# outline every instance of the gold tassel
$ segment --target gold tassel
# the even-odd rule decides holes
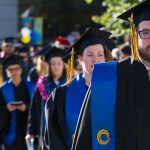
[[[1,63],[0,66],[0,87],[3,83],[3,68]]]
[[[72,79],[74,67],[74,57],[75,51],[74,53],[74,48],[72,48],[71,55],[70,64],[68,64],[69,70],[68,68],[68,72],[67,83],[70,83]]]
[[[135,27],[133,14],[132,14],[130,19],[128,20],[130,20],[131,28],[131,47],[133,59],[136,61],[140,60],[139,59],[138,44],[138,43],[137,39],[138,41],[137,37],[136,28]]]
[[[71,59],[69,59],[67,63],[67,84],[69,81],[70,69]]]
[[[44,77],[46,73],[45,63],[44,62],[45,58],[44,57],[40,58],[42,59],[41,66],[40,75]]]
[[[71,81],[73,73],[74,67],[74,48],[72,48],[71,57],[70,72],[70,81]]]

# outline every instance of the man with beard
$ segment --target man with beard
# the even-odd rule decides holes
[[[124,61],[120,62],[112,62],[101,64],[95,64],[92,77],[91,87],[87,94],[86,98],[82,107],[79,118],[74,141],[72,148],[74,150],[84,150],[82,149],[91,150],[150,150],[149,134],[150,135],[150,91],[150,24],[150,1],[146,0],[119,16],[120,19],[128,20],[128,17],[131,23],[132,27],[132,34],[131,38],[132,42],[132,51],[133,49],[132,57]]]

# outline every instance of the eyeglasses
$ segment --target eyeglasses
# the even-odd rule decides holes
[[[14,68],[8,68],[7,67],[8,71],[13,72],[14,71],[18,71],[22,68],[20,67],[16,67]]]
[[[141,39],[149,39],[150,37],[150,29],[145,29],[141,31],[138,31],[138,33]]]

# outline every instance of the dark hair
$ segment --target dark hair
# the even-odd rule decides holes
[[[54,82],[52,73],[51,69],[51,65],[50,61],[51,61],[50,59],[48,64],[49,66],[48,75],[49,73],[49,80],[50,82]],[[64,61],[62,60],[64,64],[63,69],[62,75],[59,80],[60,81],[65,78],[66,74],[66,70]],[[60,56],[60,58],[61,58],[61,57]]]
[[[105,48],[104,49],[105,61],[108,62],[108,61],[112,61],[113,59],[111,52],[108,50],[107,46],[105,46],[101,45]]]
[[[131,49],[130,45],[123,45],[125,46],[121,47],[120,51],[124,52],[122,53],[126,55],[131,55]]]

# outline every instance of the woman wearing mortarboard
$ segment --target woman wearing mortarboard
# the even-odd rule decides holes
[[[107,40],[111,33],[93,28],[89,28],[74,45],[70,47],[67,51],[67,56],[69,55],[71,57],[68,61],[68,68],[67,84],[64,85],[54,90],[51,95],[48,99],[45,110],[46,120],[46,128],[44,145],[44,149],[53,150],[64,150],[71,149],[72,142],[74,138],[75,129],[76,127],[77,121],[82,104],[91,80],[91,76],[94,64],[98,62],[103,62],[112,60],[110,53],[107,49],[105,45],[105,41]],[[77,56],[82,68],[83,73],[76,76],[72,79],[73,65],[74,59],[77,59]]]
[[[84,107],[81,114],[76,132],[74,143],[72,149],[75,150],[99,150],[103,149],[108,150],[146,150],[150,149],[149,134],[150,136],[150,108],[149,110],[150,102],[150,45],[150,1],[146,0],[119,16],[119,18],[130,21],[131,25],[131,29],[132,33],[131,38],[132,57],[120,62],[113,62],[102,64],[98,64],[94,66],[94,68],[91,85],[91,89],[87,95],[85,100]],[[102,72],[100,76],[96,76],[100,69]]]
[[[48,74],[47,74],[44,76],[40,76],[37,83],[36,84],[36,89],[30,109],[28,120],[27,134],[26,138],[28,146],[33,146],[31,142],[34,138],[34,148],[37,149],[41,148],[42,147],[43,135],[44,135],[45,121],[44,110],[45,104],[48,98],[51,93],[55,88],[60,86],[66,82],[66,73],[65,64],[63,58],[65,54],[65,50],[59,48],[53,47],[47,47],[49,48],[45,49],[45,53],[42,54],[44,58],[44,60],[48,65]]]

